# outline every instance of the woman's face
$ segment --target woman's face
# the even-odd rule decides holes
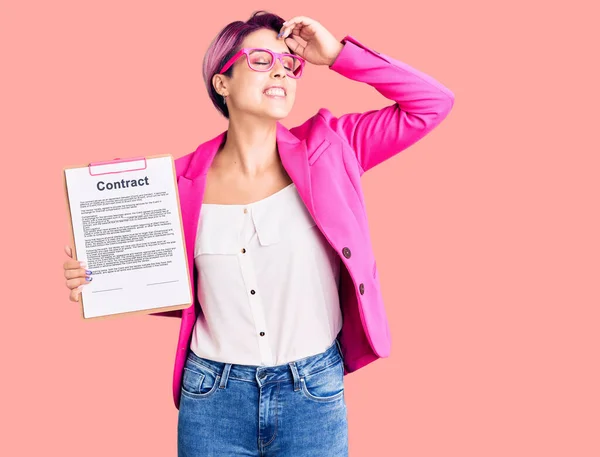
[[[230,119],[249,114],[265,119],[278,120],[285,118],[289,113],[294,105],[297,80],[288,76],[285,69],[280,60],[276,59],[272,69],[264,72],[254,71],[248,66],[247,58],[244,54],[234,62],[231,78],[221,76],[216,82],[216,91],[227,93],[226,103],[228,107]],[[242,47],[249,48],[264,48],[281,53],[292,53],[284,41],[277,38],[277,32],[269,29],[260,29],[249,34],[242,43]],[[285,96],[270,96],[264,93],[269,86],[282,86],[285,92]]]

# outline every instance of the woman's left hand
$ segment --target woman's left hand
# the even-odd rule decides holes
[[[280,38],[284,39],[287,46],[296,54],[302,57],[307,61],[316,65],[332,65],[344,46],[335,36],[316,20],[303,16],[297,16],[285,22],[280,32]],[[307,45],[302,45],[296,38],[298,37],[305,41]]]

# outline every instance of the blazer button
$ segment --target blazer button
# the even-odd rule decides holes
[[[344,257],[349,258],[351,257],[351,252],[349,248],[348,247],[344,247],[342,251]]]
[[[364,293],[364,285],[362,282],[359,286],[359,291],[362,296]]]

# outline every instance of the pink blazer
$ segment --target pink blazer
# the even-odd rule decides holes
[[[376,263],[372,249],[360,178],[363,173],[413,144],[437,126],[448,114],[453,106],[454,94],[435,79],[401,62],[367,47],[348,35],[342,40],[344,46],[331,69],[350,79],[368,84],[394,103],[379,110],[347,114],[337,118],[324,107],[302,124],[289,130],[277,122],[277,145],[282,164],[295,184],[300,196],[322,233],[341,258],[340,300],[343,316],[343,327],[338,339],[344,356],[345,374],[355,371],[380,357],[386,357],[390,355],[391,337],[381,293]],[[196,317],[201,310],[197,297],[198,276],[194,260],[194,246],[208,168],[227,132],[223,132],[214,138],[200,145],[195,151],[176,159],[175,164],[189,270],[193,278],[192,285],[194,304],[190,308],[153,315],[181,317],[181,322],[173,375],[173,395],[175,406],[179,408],[181,378]]]

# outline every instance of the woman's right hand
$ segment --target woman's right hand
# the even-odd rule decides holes
[[[65,251],[72,260],[67,260],[64,264],[64,273],[66,280],[67,278],[66,284],[70,291],[70,301],[79,301],[81,293],[81,289],[92,280],[91,276],[92,272],[86,269],[86,265],[85,262],[80,262],[74,259],[72,254],[73,250],[70,246],[65,246]]]

